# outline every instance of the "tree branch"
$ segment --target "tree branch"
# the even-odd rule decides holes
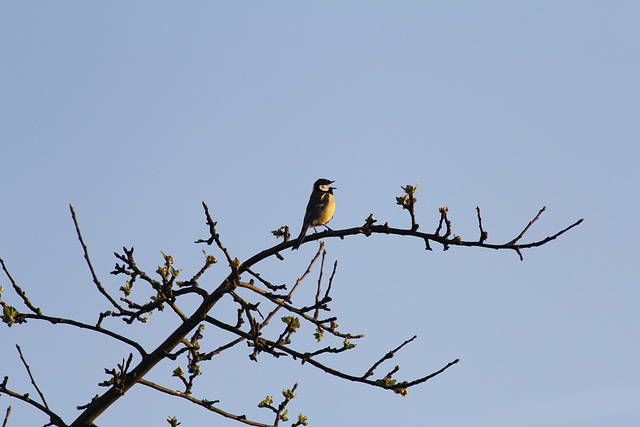
[[[7,409],[3,424],[3,427],[7,427],[8,420],[11,413],[12,406],[10,405]]]
[[[84,242],[76,216],[75,210],[72,204],[69,205],[76,231],[79,240],[83,250],[84,256],[92,276],[94,284],[95,284],[101,294],[103,294],[112,305],[123,313],[124,310],[108,293],[104,288],[98,278],[92,265],[88,252],[88,248]]]
[[[16,347],[19,353],[22,362],[31,380],[32,385],[33,385],[40,397],[42,401],[44,406],[48,409],[49,409],[49,407],[43,394],[39,388],[31,372],[30,368],[25,359],[21,350],[20,346],[16,344]]]
[[[317,361],[310,356],[311,353],[303,353],[292,349],[284,345],[265,339],[261,339],[265,346],[275,348],[285,353],[290,355],[295,359],[300,359],[303,364],[308,363],[317,368],[331,375],[344,379],[386,389],[390,389],[394,390],[409,387],[426,381],[445,371],[446,369],[459,362],[459,358],[439,370],[424,377],[413,381],[387,386],[377,381],[369,380],[362,376],[359,377],[345,373],[329,367]],[[246,332],[227,324],[209,316],[206,316],[205,321],[230,332],[249,340],[253,340],[252,336]]]
[[[17,284],[14,280],[6,267],[4,261],[0,257],[0,263],[6,275],[10,281],[16,293],[20,296],[24,303],[33,313],[37,314],[41,314],[40,308],[34,307],[24,292]]]
[[[144,379],[140,379],[139,382],[148,387],[169,395],[180,397],[205,408],[210,411],[214,412],[227,418],[235,420],[247,425],[259,427],[273,427],[272,425],[260,423],[248,420],[245,415],[235,415],[220,409],[212,406],[219,401],[200,400],[184,393],[166,388],[150,381]]]
[[[60,417],[49,409],[41,404],[29,398],[29,394],[20,394],[13,391],[7,388],[8,377],[6,375],[3,381],[0,385],[0,393],[4,393],[10,396],[18,399],[23,401],[36,408],[42,412],[48,415],[50,419],[50,424],[60,427],[68,427]]]
[[[25,318],[31,319],[42,320],[55,324],[65,324],[75,326],[79,328],[92,330],[99,333],[109,336],[133,347],[144,357],[147,354],[143,347],[135,341],[104,328],[80,322],[70,319],[54,317],[43,315],[37,315],[26,313],[28,314],[24,314]]]

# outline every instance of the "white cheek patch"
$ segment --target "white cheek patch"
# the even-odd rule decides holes
[[[324,192],[325,192],[329,191],[330,187],[330,184],[322,184],[324,185],[319,185],[319,189]]]

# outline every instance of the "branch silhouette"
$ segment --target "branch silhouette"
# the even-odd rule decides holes
[[[202,372],[199,365],[243,342],[249,344],[251,360],[258,361],[263,353],[277,358],[290,357],[335,377],[407,395],[409,388],[425,382],[459,362],[455,359],[433,372],[416,379],[397,380],[392,377],[401,369],[397,365],[383,375],[374,376],[381,366],[416,339],[416,335],[386,353],[361,375],[344,372],[316,359],[321,354],[337,354],[354,349],[356,345],[350,341],[361,339],[364,335],[339,330],[336,316],[322,317],[321,312],[330,312],[331,292],[338,264],[334,261],[328,281],[324,274],[327,253],[323,241],[305,270],[288,291],[287,284],[274,284],[254,269],[257,264],[273,256],[284,259],[280,252],[297,243],[290,240],[289,227],[285,225],[272,233],[285,240],[242,261],[232,255],[221,240],[206,203],[202,201],[209,237],[194,241],[215,247],[223,254],[230,272],[212,292],[199,287],[199,281],[218,260],[205,252],[203,265],[189,280],[178,281],[181,270],[175,268],[173,257],[163,253],[163,262],[155,272],[157,278],[135,263],[134,247],[115,254],[117,261],[111,274],[125,277],[126,281],[119,289],[124,295],[119,301],[102,284],[92,265],[87,247],[82,236],[74,207],[70,205],[72,218],[94,286],[107,300],[112,309],[100,312],[96,325],[43,314],[41,308],[36,308],[11,276],[4,262],[0,258],[0,264],[19,298],[30,312],[23,313],[0,298],[3,309],[2,321],[10,326],[33,319],[87,329],[127,344],[136,350],[137,358],[132,354],[115,368],[104,370],[111,378],[99,384],[108,390],[78,408],[83,412],[69,425],[73,427],[92,426],[100,415],[138,383],[156,391],[185,399],[220,415],[253,426],[276,426],[288,420],[287,406],[295,396],[296,384],[292,389],[283,391],[284,401],[275,407],[271,395],[257,406],[275,413],[273,425],[250,420],[245,415],[234,415],[218,407],[219,400],[201,399],[191,396],[194,383]],[[406,229],[377,224],[371,213],[363,225],[340,230],[328,230],[306,236],[304,244],[323,239],[375,234],[404,236],[424,240],[426,250],[431,250],[431,243],[439,244],[446,250],[453,246],[474,247],[497,250],[514,250],[523,261],[522,250],[541,246],[559,237],[581,223],[582,219],[541,240],[519,243],[527,232],[547,208],[543,207],[518,235],[506,243],[498,244],[486,243],[489,234],[483,228],[480,207],[476,208],[480,237],[474,241],[466,241],[455,235],[446,207],[440,208],[440,219],[434,233],[420,232],[415,213],[417,184],[403,186],[404,195],[396,198],[397,204],[410,213],[410,227]],[[120,319],[128,325],[134,322],[147,322],[152,311],[164,311],[165,306],[180,322],[154,349],[145,349],[136,339],[103,327],[102,322]],[[145,380],[145,375],[164,359],[175,361],[183,358],[188,369],[178,367],[172,372],[184,389],[180,391]],[[66,426],[62,419],[51,411],[31,376],[32,381],[45,405],[7,388],[8,378],[0,385],[0,392],[24,401],[48,415],[53,425]],[[316,294],[307,305],[292,304],[292,296],[309,277],[319,260]],[[207,350],[202,349],[200,341],[205,335],[205,324],[233,335],[229,342]],[[237,318],[235,326],[216,318],[212,310],[227,294],[230,303],[237,305]],[[295,337],[303,322],[313,326],[318,347],[304,350],[297,347]],[[180,302],[183,295],[198,295],[201,299],[197,309],[187,312],[181,308]],[[137,301],[132,296],[141,285],[153,294],[150,298]],[[339,344],[319,345],[326,334]],[[306,417],[299,415],[293,426],[306,425]],[[240,294],[237,290],[242,290],[255,300]],[[279,312],[281,323],[273,321]],[[168,419],[172,425],[177,425],[177,419]]]

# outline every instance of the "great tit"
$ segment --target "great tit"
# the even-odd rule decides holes
[[[314,184],[312,192],[307,206],[302,229],[295,245],[291,249],[298,249],[303,242],[304,238],[310,227],[314,228],[318,226],[323,225],[329,229],[326,225],[333,217],[335,210],[335,200],[333,194],[334,187],[331,187],[332,181],[325,179],[318,179]]]

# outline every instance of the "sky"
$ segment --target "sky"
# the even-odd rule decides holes
[[[361,226],[368,215],[395,227],[410,227],[409,215],[394,203],[406,184],[418,184],[416,214],[421,231],[434,232],[441,207],[448,207],[454,233],[466,240],[478,240],[476,206],[480,206],[489,244],[513,240],[544,205],[547,209],[522,240],[540,240],[583,218],[583,224],[545,246],[523,251],[524,262],[513,252],[464,247],[426,251],[421,240],[381,235],[326,239],[327,266],[339,261],[332,289],[332,310],[343,332],[367,334],[354,349],[320,361],[354,375],[362,374],[380,357],[414,335],[419,336],[379,369],[380,378],[398,364],[402,368],[393,378],[410,380],[435,371],[459,357],[460,362],[435,378],[411,389],[406,397],[333,377],[286,357],[249,360],[250,349],[242,344],[204,365],[193,396],[220,400],[219,408],[268,424],[274,417],[256,405],[270,394],[278,403],[283,390],[298,382],[297,396],[288,407],[292,419],[302,412],[312,426],[385,425],[480,426],[637,426],[640,421],[640,368],[638,228],[640,161],[640,5],[636,2],[169,2],[165,1],[49,2],[1,2],[0,8],[0,255],[14,278],[43,313],[91,323],[110,305],[94,287],[68,209],[73,204],[98,277],[116,298],[125,279],[112,275],[116,251],[133,246],[138,265],[151,273],[163,262],[161,250],[173,256],[183,275],[190,278],[203,265],[203,249],[223,260],[222,254],[193,241],[209,237],[201,204],[206,200],[222,240],[233,256],[243,260],[279,242],[269,232],[287,224],[296,234],[314,181],[320,177],[335,180],[336,214],[330,224],[333,230]],[[105,372],[127,357],[131,349],[85,330],[33,321],[0,329],[1,374],[16,391],[36,396],[14,345],[19,344],[50,407],[69,424],[79,413],[75,408],[104,391]],[[230,426],[240,424],[138,385],[95,421],[98,425],[164,425],[174,415],[184,426],[207,425]],[[281,261],[269,260],[253,268],[274,283],[294,284],[318,248],[312,241]],[[148,324],[128,327],[116,319],[104,324],[152,349],[177,325],[175,315],[156,311]],[[4,395],[0,397],[0,413],[13,406],[8,426],[45,425],[48,419],[33,408]],[[185,360],[160,364],[148,377],[172,389],[181,385],[170,373]],[[319,272],[317,265],[294,299],[301,306],[313,299]],[[229,335],[207,325],[201,345],[212,350],[232,339]],[[221,261],[200,282],[205,289],[214,290],[228,271]],[[301,349],[314,350],[313,327],[305,324],[297,334]],[[235,306],[225,299],[211,314],[232,322]],[[5,275],[3,300],[25,311]],[[148,292],[138,283],[134,296],[144,299]]]

